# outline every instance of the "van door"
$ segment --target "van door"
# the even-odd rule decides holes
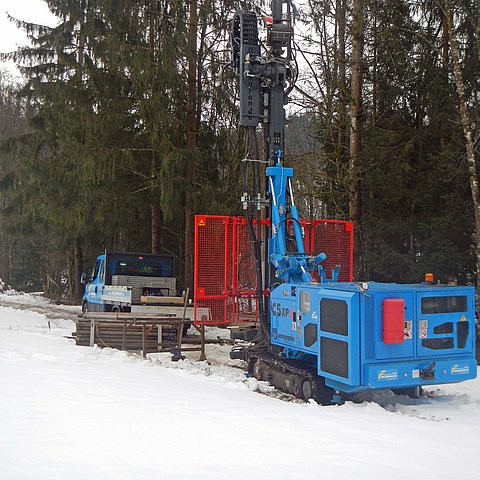
[[[101,296],[102,292],[102,288],[104,284],[105,272],[104,264],[105,264],[103,257],[97,259],[92,273],[92,280],[86,287],[86,295],[89,306],[89,311],[103,311],[103,308]]]

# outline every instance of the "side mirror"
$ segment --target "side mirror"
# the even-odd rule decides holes
[[[82,284],[87,284],[89,279],[87,273],[82,273],[81,278],[80,280]]]

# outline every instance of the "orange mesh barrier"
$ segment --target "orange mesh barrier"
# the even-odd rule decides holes
[[[258,314],[256,292],[257,285],[254,252],[244,217],[197,215],[195,219],[194,307],[194,320],[196,324],[234,324],[258,321]],[[330,279],[332,269],[339,265],[340,271],[339,281],[351,281],[353,268],[353,230],[351,222],[327,220],[301,220],[304,231],[305,251],[312,254],[325,253],[327,258],[322,264]],[[262,221],[261,229],[268,229],[269,221]]]

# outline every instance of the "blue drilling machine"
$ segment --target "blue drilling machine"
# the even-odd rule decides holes
[[[417,395],[424,386],[464,381],[476,377],[477,369],[475,355],[475,293],[473,287],[444,285],[428,281],[418,284],[403,284],[368,282],[337,282],[339,272],[334,269],[329,278],[322,266],[324,253],[310,254],[305,253],[302,231],[292,189],[293,168],[284,167],[285,107],[299,73],[293,48],[292,5],[290,1],[272,0],[272,15],[265,18],[266,40],[263,51],[259,38],[257,13],[250,11],[237,10],[233,20],[231,37],[232,61],[239,82],[240,108],[240,124],[245,131],[246,153],[242,163],[244,183],[243,208],[250,233],[256,260],[260,338],[245,350],[234,349],[230,357],[247,359],[249,373],[260,380],[267,380],[279,389],[307,400],[311,398],[322,404],[336,403],[355,393],[372,389],[390,389]],[[257,131],[260,124],[263,128],[265,145],[264,160],[258,160]],[[271,221],[268,239],[263,239],[258,225],[265,216]],[[266,163],[266,179],[260,172]]]

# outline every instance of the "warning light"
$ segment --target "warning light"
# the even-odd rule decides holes
[[[434,279],[434,277],[433,273],[426,273],[425,276],[425,282],[432,283],[433,283]]]

